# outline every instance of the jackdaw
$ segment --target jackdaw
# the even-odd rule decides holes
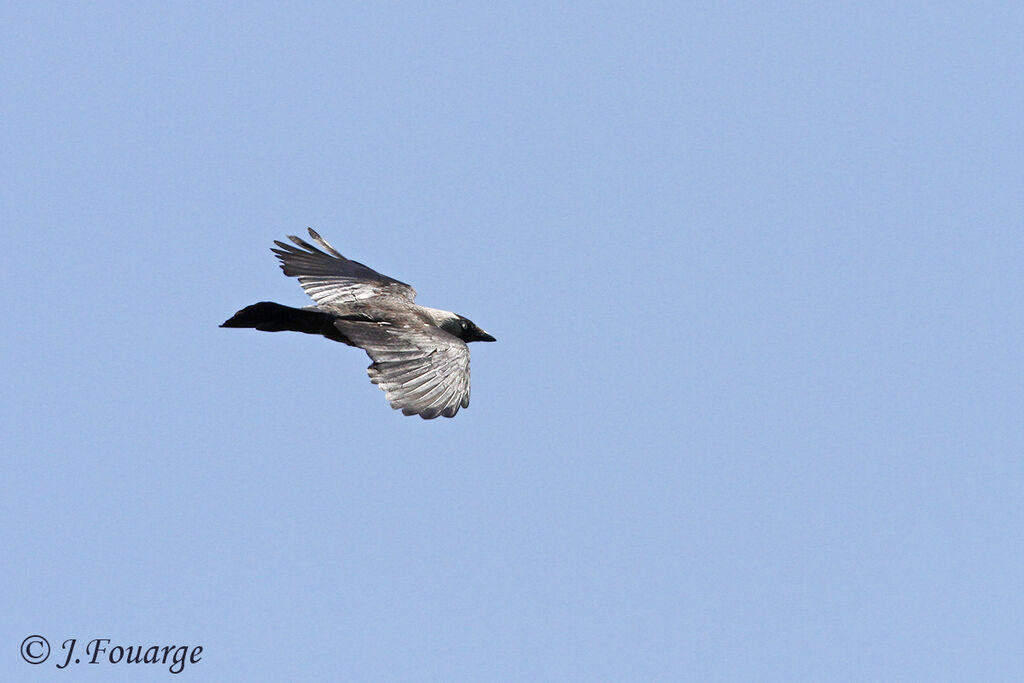
[[[253,328],[263,331],[293,331],[320,335],[337,342],[364,349],[373,362],[367,369],[371,382],[380,386],[393,408],[426,419],[455,416],[460,408],[468,408],[470,400],[470,352],[465,342],[480,341],[494,342],[495,338],[461,315],[414,304],[416,291],[409,285],[377,272],[361,263],[347,259],[310,227],[309,234],[322,250],[295,236],[288,236],[295,246],[276,241],[273,251],[281,262],[280,266],[287,276],[295,276],[317,305],[295,308],[271,302],[260,302],[240,310],[220,327]]]

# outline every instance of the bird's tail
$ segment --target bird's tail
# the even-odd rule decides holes
[[[263,331],[291,331],[328,336],[335,339],[339,334],[333,323],[334,317],[318,310],[294,308],[271,302],[261,302],[249,306],[239,311],[219,326],[229,328],[252,328]]]

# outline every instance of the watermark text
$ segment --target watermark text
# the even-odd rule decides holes
[[[102,664],[121,665],[144,664],[165,666],[171,675],[181,673],[187,665],[197,665],[202,659],[203,647],[199,645],[150,645],[115,643],[110,638],[94,638],[85,642],[75,638],[67,638],[60,644],[60,652],[54,654],[52,661],[58,669],[66,669],[70,666],[87,664],[92,665]],[[21,657],[30,664],[41,665],[51,658],[51,649],[49,641],[41,635],[31,635],[24,639],[21,645]]]

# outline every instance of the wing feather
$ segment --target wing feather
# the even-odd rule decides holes
[[[467,345],[460,339],[432,325],[398,326],[377,322],[338,320],[334,324],[345,337],[364,349],[373,362],[367,370],[371,381],[383,390],[392,407],[408,415],[418,414],[426,420],[440,416],[453,417],[461,407],[468,407],[470,384],[470,354]]]
[[[296,236],[288,235],[294,245],[275,240],[276,248],[271,249],[281,262],[280,266],[286,275],[297,277],[304,290],[320,305],[350,303],[376,297],[398,297],[413,302],[417,293],[411,286],[382,274],[363,264],[344,257],[315,231],[309,227],[309,235],[323,250]]]

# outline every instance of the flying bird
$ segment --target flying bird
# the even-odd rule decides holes
[[[419,415],[423,418],[453,417],[470,403],[470,353],[466,342],[479,341],[494,342],[495,338],[461,315],[414,304],[416,293],[412,287],[343,256],[310,227],[309,234],[319,248],[296,236],[288,236],[294,245],[275,240],[276,248],[272,248],[285,275],[295,277],[316,305],[296,308],[272,302],[262,302],[247,306],[220,326],[231,328],[252,328],[263,331],[292,331],[321,335],[331,340],[364,349],[372,361],[367,371],[371,381],[383,390],[392,407],[408,415]]]

